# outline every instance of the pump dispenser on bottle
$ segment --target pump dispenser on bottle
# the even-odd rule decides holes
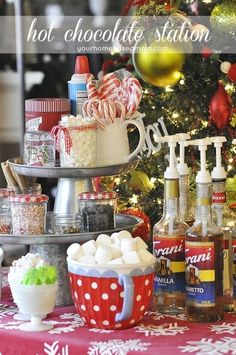
[[[212,144],[213,143],[216,150],[216,165],[213,170],[211,175],[212,177],[212,184],[213,188],[212,199],[212,213],[213,221],[217,226],[221,228],[224,233],[224,250],[223,257],[224,255],[223,276],[223,284],[224,306],[224,311],[233,311],[233,294],[232,257],[232,234],[234,229],[236,217],[235,213],[228,208],[226,204],[226,194],[225,190],[226,178],[227,177],[225,169],[221,166],[221,149],[224,142],[226,142],[226,138],[222,136],[211,137]]]
[[[188,320],[195,322],[213,322],[223,318],[223,234],[221,230],[213,224],[211,210],[211,177],[206,167],[206,154],[207,146],[211,144],[211,140],[208,138],[198,140],[185,142],[189,145],[197,145],[200,151],[201,168],[196,177],[197,193],[196,208],[196,218],[194,224],[186,233],[185,251],[186,265],[186,311]]]
[[[176,166],[175,148],[179,138],[175,136],[160,137],[160,143],[168,142],[169,149],[170,153],[169,158],[169,165],[164,174],[164,188],[165,192],[164,205],[164,211],[163,216],[159,222],[154,225],[153,234],[153,252],[157,259],[157,265],[154,283],[154,307],[159,312],[167,314],[177,314],[183,312],[185,307],[185,260],[184,249],[185,235],[188,225],[181,220],[179,214],[179,175]]]
[[[78,115],[82,115],[82,110],[83,104],[88,98],[87,88],[87,84],[88,76],[91,75],[89,66],[88,57],[86,56],[77,56],[75,66],[74,73],[72,76],[70,81],[68,81],[68,97],[71,101],[71,111],[72,115],[76,116]]]
[[[179,152],[179,162],[177,165],[177,169],[179,173],[179,180],[180,196],[179,203],[180,215],[181,219],[187,223],[190,227],[193,224],[194,220],[194,218],[191,213],[190,199],[189,190],[189,169],[186,163],[185,162],[185,142],[190,139],[190,135],[186,133],[175,134],[177,138],[178,136]]]

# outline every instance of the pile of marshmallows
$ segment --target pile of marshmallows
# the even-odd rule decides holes
[[[114,233],[110,236],[105,234],[100,234],[96,240],[91,240],[87,242],[82,245],[75,243],[71,244],[67,250],[68,259],[81,263],[86,264],[112,264],[116,265],[125,264],[131,264],[148,263],[154,260],[154,256],[147,250],[148,246],[140,237],[133,238],[131,234],[127,231],[123,230],[118,233]]]

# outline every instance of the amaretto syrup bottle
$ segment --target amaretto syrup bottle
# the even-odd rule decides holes
[[[224,311],[223,292],[223,232],[213,224],[212,219],[211,201],[212,193],[212,187],[210,174],[206,169],[206,155],[207,145],[212,144],[209,138],[188,142],[190,144],[199,146],[201,157],[201,169],[198,173],[196,179],[197,190],[196,211],[196,217],[195,222],[186,233],[185,253],[186,263],[186,311],[188,320],[195,322],[214,322],[222,319]]]
[[[157,259],[157,264],[154,282],[154,307],[158,312],[166,314],[174,314],[183,313],[185,308],[185,256],[184,251],[185,237],[185,233],[189,226],[180,219],[179,212],[179,176],[175,162],[175,149],[178,138],[174,136],[160,137],[161,142],[168,142],[170,150],[169,166],[164,173],[164,211],[163,216],[159,222],[155,224],[153,231],[153,252]]]

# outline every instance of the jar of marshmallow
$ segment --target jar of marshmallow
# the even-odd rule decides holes
[[[56,148],[59,152],[60,156],[60,163],[61,167],[75,167],[79,168],[96,167],[96,121],[92,118],[84,118],[81,116],[70,116],[63,116],[58,126],[54,126],[51,132],[52,136],[56,138]]]
[[[88,192],[80,193],[78,197],[80,202],[78,203],[81,216],[82,216],[84,232],[91,232],[113,230],[115,227],[115,216],[117,200],[117,193],[113,191],[114,192]]]

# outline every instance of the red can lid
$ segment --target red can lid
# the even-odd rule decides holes
[[[89,63],[88,58],[87,56],[77,56],[75,65],[74,74],[85,74],[90,73]]]
[[[14,196],[15,194],[14,192],[6,188],[0,188],[0,198],[8,197],[10,196]]]
[[[114,192],[85,192],[78,194],[79,200],[92,200],[113,199],[117,198],[117,193],[113,191]]]
[[[18,194],[20,195],[10,196],[10,202],[34,203],[48,202],[49,198],[48,196],[43,194],[39,195],[33,194]]]
[[[29,99],[25,100],[25,108],[26,112],[64,112],[68,113],[71,109],[71,105],[70,100],[62,98],[35,98],[33,99]]]

